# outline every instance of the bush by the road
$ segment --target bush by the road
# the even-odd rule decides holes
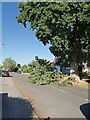
[[[73,75],[67,76],[68,75],[63,75],[62,72],[58,71],[60,72],[54,72],[51,65],[49,65],[43,64],[43,62],[36,60],[37,61],[33,61],[30,66],[29,69],[30,74],[28,78],[29,82],[32,84],[46,85],[47,84],[56,84],[62,86],[66,86],[75,85],[75,83],[79,81],[79,77],[75,76],[77,75]]]
[[[46,65],[38,61],[34,61],[31,63],[30,74],[30,75],[28,79],[30,83],[34,84],[38,84],[43,85],[52,83],[56,81],[62,77],[64,75],[60,72],[53,72],[53,70],[51,66],[50,65]]]

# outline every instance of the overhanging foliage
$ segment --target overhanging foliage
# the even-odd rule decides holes
[[[23,2],[18,5],[18,8],[20,8],[20,13],[16,20],[20,23],[21,23],[26,27],[27,22],[30,23],[30,28],[35,31],[36,36],[44,45],[49,44],[51,44],[50,50],[55,56],[60,57],[60,58],[62,62],[71,61],[75,60],[76,61],[79,63],[85,61],[89,61],[90,57],[90,15],[90,2],[80,2],[76,3],[68,2]]]

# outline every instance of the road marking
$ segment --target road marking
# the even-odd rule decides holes
[[[67,94],[68,92],[63,90],[59,88],[57,88],[53,86],[51,86],[52,88],[65,93]],[[84,99],[89,102],[90,102],[90,100],[89,99]],[[68,95],[70,95],[69,93]],[[75,96],[75,98],[76,98],[76,97]]]
[[[57,90],[61,91],[65,93],[69,93],[68,92],[58,88],[52,86],[52,88],[56,89]]]

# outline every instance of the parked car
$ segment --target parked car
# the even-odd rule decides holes
[[[9,71],[5,70],[0,70],[0,76],[5,77],[9,77],[10,75],[9,76]]]

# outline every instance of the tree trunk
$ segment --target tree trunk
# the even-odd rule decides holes
[[[71,64],[71,69],[75,70],[75,74],[79,75],[78,74],[78,62],[76,61],[72,61]]]

